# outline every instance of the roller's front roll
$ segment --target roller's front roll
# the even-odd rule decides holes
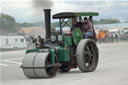
[[[56,74],[57,68],[55,67],[47,67],[48,64],[50,64],[49,58],[50,54],[49,52],[44,52],[40,53],[34,52],[36,53],[30,53],[26,54],[23,60],[22,68],[25,75],[26,76],[29,78],[43,78],[54,77]]]

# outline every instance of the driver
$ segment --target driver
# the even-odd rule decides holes
[[[84,22],[82,28],[83,28],[84,38],[87,39],[88,37],[93,35],[93,30],[92,25],[87,18],[88,17],[84,17]]]
[[[82,28],[82,23],[81,22],[77,22],[77,18],[73,18],[73,27],[71,29],[72,32],[76,27],[77,29],[77,27],[81,29],[82,32],[81,26]]]
[[[70,31],[73,31],[77,26],[78,25],[77,20],[76,18],[73,18],[73,26]]]

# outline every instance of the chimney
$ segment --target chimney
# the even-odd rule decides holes
[[[45,26],[46,34],[46,39],[50,39],[51,35],[51,9],[44,9],[45,22]]]

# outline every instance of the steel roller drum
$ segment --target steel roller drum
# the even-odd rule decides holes
[[[79,41],[83,39],[83,34],[81,30],[79,29],[81,28],[75,28],[73,31],[73,35],[72,33],[74,44],[77,45],[78,45]]]
[[[34,70],[37,77],[39,78],[43,78],[43,77],[49,77],[50,75],[47,73],[46,69],[47,70],[47,68],[42,68],[42,67],[46,67],[46,61],[49,55],[49,52],[38,53],[35,59],[35,61],[34,61],[34,67],[39,67],[39,68],[34,68]],[[41,67],[41,68],[40,68]]]
[[[29,68],[29,67],[33,67],[34,63],[34,58],[36,57],[37,53],[29,53],[25,55],[23,61],[22,65],[23,63],[23,71],[25,75],[26,76],[30,78],[36,77],[35,72],[34,74],[34,69],[33,68]],[[28,68],[27,69],[27,67],[28,67]]]
[[[29,78],[38,78],[45,77],[49,77],[49,76],[46,71],[46,68],[44,68],[46,65],[46,58],[48,57],[49,53],[50,52],[46,52],[42,53],[30,53],[26,54],[26,55],[23,60],[23,71],[25,75]]]

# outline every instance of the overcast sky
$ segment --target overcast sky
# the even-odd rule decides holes
[[[54,14],[60,12],[68,11],[69,12],[91,12],[91,11],[95,12],[99,12],[99,16],[94,18],[97,20],[98,20],[102,18],[117,18],[123,20],[121,21],[128,20],[128,0],[50,0],[49,3],[46,4],[44,1],[44,0],[42,0],[35,2],[35,0],[1,0],[0,6],[1,4],[1,9],[0,9],[2,13],[8,14],[12,16],[16,19],[17,22],[35,22],[42,21],[43,19],[43,10],[41,9],[47,8],[51,8],[52,10],[52,14]],[[45,0],[46,1],[48,0]]]

